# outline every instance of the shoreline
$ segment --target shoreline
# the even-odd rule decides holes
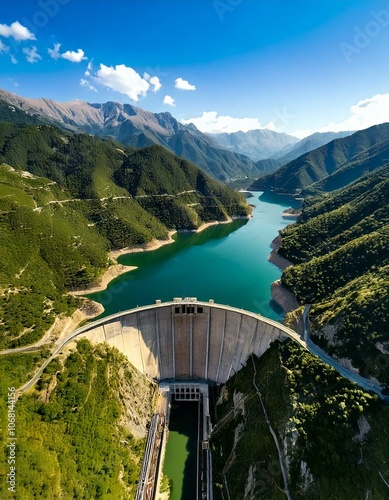
[[[121,249],[113,250],[109,252],[109,258],[114,262],[106,270],[96,283],[92,284],[85,289],[69,291],[68,293],[75,296],[83,296],[103,291],[107,288],[110,282],[119,276],[138,268],[135,266],[126,266],[118,263],[117,260],[120,256],[133,253],[153,251],[158,249],[164,246],[175,242],[172,235],[179,233],[199,233],[211,226],[223,224],[229,224],[235,220],[244,219],[250,219],[254,216],[250,215],[237,217],[229,217],[224,221],[214,221],[203,224],[194,230],[172,230],[168,232],[168,237],[163,240],[155,239],[148,243],[140,246],[125,247]]]
[[[281,236],[279,233],[272,241],[270,246],[272,249],[270,254],[268,258],[268,261],[272,263],[282,271],[283,271],[288,267],[293,265],[290,261],[278,254],[278,249],[280,248],[282,240]]]
[[[280,278],[271,284],[271,295],[274,301],[282,308],[285,313],[285,317],[284,322],[301,334],[303,333],[302,318],[299,314],[294,312],[298,310],[300,306],[294,294],[290,292],[282,283]],[[267,260],[283,271],[294,264],[278,254],[278,249],[280,248],[282,241],[281,235],[279,233],[272,241],[270,246],[272,249],[270,254]]]

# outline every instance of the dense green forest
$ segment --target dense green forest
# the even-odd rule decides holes
[[[138,151],[125,148],[111,141],[96,138],[83,134],[71,134],[46,125],[28,126],[0,122],[0,192],[0,347],[15,347],[29,344],[39,339],[52,323],[58,314],[70,314],[80,303],[66,292],[71,289],[82,288],[97,280],[101,273],[109,265],[108,250],[144,244],[155,238],[167,239],[168,230],[195,229],[206,222],[248,215],[249,206],[241,195],[211,178],[192,164],[175,156],[160,146],[153,146]]]
[[[389,124],[385,123],[356,132],[350,136],[333,140],[327,144],[307,153],[288,163],[273,173],[260,178],[251,185],[251,189],[293,194],[310,195],[324,191],[332,191],[346,186],[366,173],[371,172],[387,163],[389,150]]]
[[[0,498],[5,499],[29,500],[35,498],[50,499],[103,498],[112,500],[134,498],[145,444],[146,428],[155,402],[156,386],[137,372],[121,353],[104,345],[92,346],[87,340],[80,340],[66,357],[57,358],[48,365],[34,390],[19,398],[16,404],[17,422],[17,483],[16,494],[7,491],[6,474],[9,470],[5,460],[0,460]],[[8,388],[23,383],[39,359],[38,355],[25,354],[4,358],[1,363],[0,394],[1,408],[0,417],[1,427],[6,427],[6,405]],[[5,458],[9,455],[5,446],[5,433],[1,433],[0,440]]]
[[[245,498],[280,499],[285,498],[283,481],[276,447],[265,419],[260,401],[253,384],[254,379],[262,395],[269,420],[278,439],[284,460],[289,470],[289,489],[292,498],[349,500],[350,496],[356,500],[365,500],[366,496],[383,499],[387,497],[387,487],[384,481],[389,478],[389,467],[386,457],[389,441],[387,422],[389,408],[383,406],[377,397],[363,391],[340,375],[333,369],[290,340],[284,343],[275,342],[261,358],[249,359],[245,367],[228,381],[217,401],[215,418],[216,423],[211,442],[213,452],[214,490],[215,500],[227,497],[224,479],[226,479],[230,498],[237,500]]]
[[[389,232],[389,219],[386,208],[389,191],[389,165],[387,164],[346,187],[328,194],[306,198],[301,217],[297,223],[289,226],[282,231],[282,244],[278,252],[296,265],[285,270],[282,276],[282,283],[293,292],[302,304],[312,303],[310,318],[314,339],[332,355],[350,359],[362,375],[375,377],[383,384],[389,387],[389,358],[388,354],[389,338],[386,326],[386,318],[389,305],[388,287],[389,281],[389,260],[388,256]]]

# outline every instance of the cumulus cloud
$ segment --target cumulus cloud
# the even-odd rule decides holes
[[[97,92],[97,89],[91,84],[86,80],[85,79],[81,79],[80,81],[80,85],[87,88],[92,91]]]
[[[191,118],[187,120],[182,120],[183,125],[192,123],[201,131],[205,133],[231,133],[239,131],[248,132],[246,131],[267,128],[274,129],[274,124],[270,123],[264,126],[259,121],[257,118],[239,118],[228,116],[218,116],[217,112],[213,111],[208,112],[203,112],[201,116],[196,118]]]
[[[7,38],[12,37],[17,41],[28,40],[36,40],[35,35],[25,27],[16,21],[10,25],[0,24],[0,35]]]
[[[139,75],[135,70],[122,64],[114,67],[110,67],[100,64],[100,69],[97,71],[96,76],[93,77],[96,82],[112,90],[117,91],[130,97],[133,101],[137,102],[141,96],[145,96],[150,87],[150,83]]]
[[[82,61],[87,59],[83,50],[79,48],[77,52],[73,51],[67,51],[61,55],[62,58],[72,62],[78,63]]]
[[[163,104],[170,105],[168,106],[173,106],[174,108],[175,104],[175,100],[171,97],[172,96],[166,95],[163,100]]]
[[[36,45],[31,47],[32,48],[23,48],[23,52],[26,56],[27,61],[30,63],[34,63],[38,61],[40,59],[42,59],[42,57],[38,54]]]
[[[155,93],[159,91],[162,87],[159,77],[155,76],[151,77],[151,76],[148,72],[144,72],[143,77],[143,79],[150,83],[151,87],[152,86],[151,90]]]
[[[155,94],[157,92],[161,89],[162,85],[158,77],[156,76],[152,77],[151,77],[149,81],[152,86],[153,86],[152,90]]]
[[[53,49],[48,49],[48,52],[51,57],[55,60],[62,58],[67,60],[71,62],[79,63],[80,62],[87,59],[83,50],[79,48],[77,52],[73,51],[69,51],[69,50],[63,53],[60,52],[61,43],[55,43]]]
[[[192,91],[196,90],[196,89],[195,85],[190,84],[187,80],[183,80],[182,78],[177,78],[175,81],[175,88],[182,90]]]
[[[332,131],[332,132],[360,130],[367,128],[380,123],[389,122],[389,93],[384,94],[377,94],[373,97],[361,100],[350,108],[350,115],[344,121],[337,123],[331,122],[326,126],[320,129],[319,132],[323,132]]]

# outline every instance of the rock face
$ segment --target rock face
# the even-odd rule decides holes
[[[129,363],[125,362],[126,367],[121,367],[119,371],[119,395],[122,406],[122,411],[119,423],[136,438],[144,438],[147,434],[147,430],[153,410],[155,405],[150,402],[156,402],[157,392],[157,387],[155,383],[149,381],[143,376]],[[146,405],[145,406],[145,400],[152,404]]]
[[[276,280],[278,281],[273,282],[271,286],[271,291],[273,299],[280,305],[285,312],[289,312],[293,311],[299,307],[299,303],[294,295],[282,285],[281,280]]]
[[[269,256],[268,260],[274,264],[280,269],[283,271],[283,270],[292,265],[292,263],[288,260],[280,255],[279,256],[278,250],[281,245],[281,236],[279,235],[272,241],[271,246],[272,250]]]

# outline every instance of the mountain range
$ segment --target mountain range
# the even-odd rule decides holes
[[[199,131],[194,125],[184,125],[180,123],[168,112],[160,113],[153,113],[131,105],[114,102],[109,102],[101,104],[91,104],[81,101],[73,101],[65,103],[60,103],[47,99],[34,99],[26,98],[1,90],[0,95],[0,105],[1,115],[10,120],[15,112],[14,120],[24,123],[28,120],[37,120],[72,131],[81,132],[114,139],[127,146],[142,147],[157,144],[164,146],[176,154],[194,163],[217,179],[225,181],[238,177],[257,176],[263,171],[257,168],[256,163],[244,155],[223,149],[215,140]],[[22,111],[28,116],[23,117]]]
[[[351,135],[353,132],[327,132],[323,133],[317,132],[312,134],[298,142],[294,144],[288,145],[278,151],[269,158],[275,159],[282,165],[286,164],[302,155],[320,147],[330,142],[335,139],[345,137]]]
[[[339,133],[315,134],[301,141],[290,135],[269,130],[256,130],[226,134],[215,134],[211,135],[200,132],[193,124],[184,125],[179,122],[168,112],[153,113],[132,105],[112,102],[93,104],[77,100],[61,103],[45,98],[33,99],[20,96],[0,89],[0,118],[5,121],[25,124],[44,123],[56,126],[69,131],[80,132],[113,139],[127,146],[143,147],[155,144],[162,145],[174,153],[194,163],[217,179],[230,183],[236,181],[245,186],[260,176],[275,170],[288,161],[337,137],[347,133]]]
[[[280,133],[265,129],[259,129],[246,132],[239,131],[234,133],[224,133],[212,134],[211,136],[221,147],[239,154],[243,154],[255,161],[267,159],[285,148],[293,147],[300,142],[298,138],[284,133]],[[275,160],[278,157],[274,156]]]
[[[379,124],[343,138],[336,139],[327,144],[307,153],[288,163],[273,173],[260,178],[251,185],[251,189],[256,190],[274,191],[281,193],[306,195],[321,191],[331,191],[342,187],[357,179],[367,172],[370,172],[386,163],[389,159],[389,123]]]

